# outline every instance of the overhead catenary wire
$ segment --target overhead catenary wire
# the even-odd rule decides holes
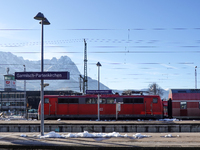
[[[143,32],[142,30],[157,30],[158,32],[166,30],[176,30],[177,32],[181,32],[187,30],[191,30],[192,28],[155,28],[151,29],[143,28],[132,28],[128,29],[128,40],[126,39],[87,39],[87,43],[88,42],[94,43],[94,46],[90,46],[94,49],[87,53],[108,54],[120,54],[124,53],[128,55],[129,54],[141,53],[144,54],[151,54],[179,53],[177,54],[186,53],[199,53],[198,49],[200,46],[196,43],[200,43],[200,40],[193,40],[191,45],[187,43],[176,45],[170,44],[172,45],[176,48],[180,48],[182,49],[178,50],[171,48],[168,50],[162,51],[162,46],[159,45],[160,43],[167,42],[165,41],[154,39],[147,40],[143,39],[140,39],[136,40],[130,39],[130,31],[135,30],[137,30]],[[55,47],[66,48],[73,47],[74,45],[71,46],[71,42],[73,45],[73,43],[82,42],[82,39],[74,39],[69,40],[58,40],[46,41],[45,43],[45,47],[50,49],[51,48],[57,48]],[[11,49],[14,49],[15,47],[32,46],[39,46],[41,42],[29,42],[25,43],[14,43],[4,44],[0,45],[0,47],[7,47]],[[56,54],[56,53],[60,54],[77,53],[82,53],[84,52],[80,52],[76,49],[73,51],[71,50],[51,52],[46,52],[46,54],[52,54],[50,53]],[[79,29],[82,30],[89,30],[93,31],[98,30],[100,31],[105,30],[105,31],[110,30],[118,30],[116,29]],[[150,62],[150,63],[146,62],[148,63],[131,63],[133,64],[146,65],[150,64],[151,65],[161,65],[162,63],[155,64]],[[30,51],[32,52],[25,52],[26,55],[27,54],[40,54],[40,51],[36,52]],[[146,70],[150,70],[152,68],[148,67],[139,67],[138,69]],[[112,69],[117,70],[124,69],[126,68],[120,67],[114,67],[110,69]],[[14,50],[17,53],[24,53],[23,51],[16,50],[18,49]],[[134,46],[130,47],[132,45],[131,43],[135,44],[139,44]],[[195,30],[200,30],[200,28],[196,28]],[[124,50],[125,45],[127,50],[124,51]],[[118,46],[119,44],[117,43],[119,43],[123,46]],[[128,46],[125,44],[129,43],[129,45]],[[115,63],[114,61],[112,65],[116,64]],[[100,43],[97,46],[98,41]],[[103,43],[107,43],[109,45],[107,45]],[[82,65],[80,64],[74,64],[77,65]],[[101,44],[104,44],[103,47]],[[105,49],[110,49],[108,50],[110,51],[106,50]],[[48,65],[52,65],[50,64],[45,64]],[[75,65],[73,64],[68,64],[71,65]],[[15,31],[19,31],[21,30],[17,30]],[[189,49],[191,50],[187,50],[187,48]],[[177,64],[179,63],[175,63],[173,64]],[[175,74],[173,75],[177,75],[179,74]],[[124,29],[119,29],[122,30]],[[126,31],[127,33],[127,28]],[[169,41],[172,42],[174,41]],[[123,64],[125,63],[120,63]],[[173,68],[168,68],[171,69]]]

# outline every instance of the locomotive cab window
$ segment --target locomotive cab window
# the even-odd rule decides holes
[[[157,103],[158,101],[158,99],[157,98],[153,98],[153,103]]]
[[[49,103],[49,98],[45,98],[44,101],[44,103]]]
[[[187,102],[180,102],[180,109],[187,109]]]

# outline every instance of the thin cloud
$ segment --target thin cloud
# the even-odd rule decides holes
[[[169,69],[179,69],[175,67],[167,64],[160,64],[163,66]]]

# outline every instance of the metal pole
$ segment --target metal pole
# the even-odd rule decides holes
[[[99,109],[99,97],[100,97],[98,93],[98,120],[100,120],[100,116]]]
[[[98,90],[100,90],[100,66],[98,66]],[[100,116],[99,107],[99,100],[100,102],[99,97],[99,93],[98,96],[98,120],[100,120]]]
[[[24,117],[27,118],[27,112],[26,110],[27,106],[26,95],[26,80],[24,80],[24,91],[25,103],[24,101],[25,105],[24,103],[25,107],[24,110],[25,108],[24,113]],[[24,64],[23,67],[24,65],[24,72],[26,72],[26,68]]]
[[[195,89],[197,89],[197,74],[196,70],[197,66],[195,66]]]
[[[44,84],[43,79],[41,79],[41,136],[45,135],[44,134],[44,101],[43,96],[44,98],[43,94],[44,96],[43,87],[43,82]],[[43,21],[45,20],[41,20],[41,72],[43,72]]]
[[[96,65],[98,66],[98,92],[100,90],[100,68],[101,64],[98,62]],[[100,102],[99,97],[100,97],[99,92],[98,93],[98,120],[100,120],[100,116],[99,107],[99,100]]]

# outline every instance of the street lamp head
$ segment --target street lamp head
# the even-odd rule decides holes
[[[102,66],[99,61],[96,65],[99,67]]]
[[[44,15],[40,12],[34,17],[34,19],[39,20],[44,20],[45,19]]]
[[[44,83],[43,87],[44,86],[45,87],[50,85],[48,83]]]
[[[197,66],[194,67],[197,68]]]
[[[48,18],[43,18],[45,19],[41,21],[43,21],[43,25],[50,25],[50,22],[46,19]],[[40,23],[41,25],[41,22]]]
[[[49,83],[45,83],[44,82],[43,87],[49,86]],[[40,83],[40,85],[41,85],[41,84]]]

